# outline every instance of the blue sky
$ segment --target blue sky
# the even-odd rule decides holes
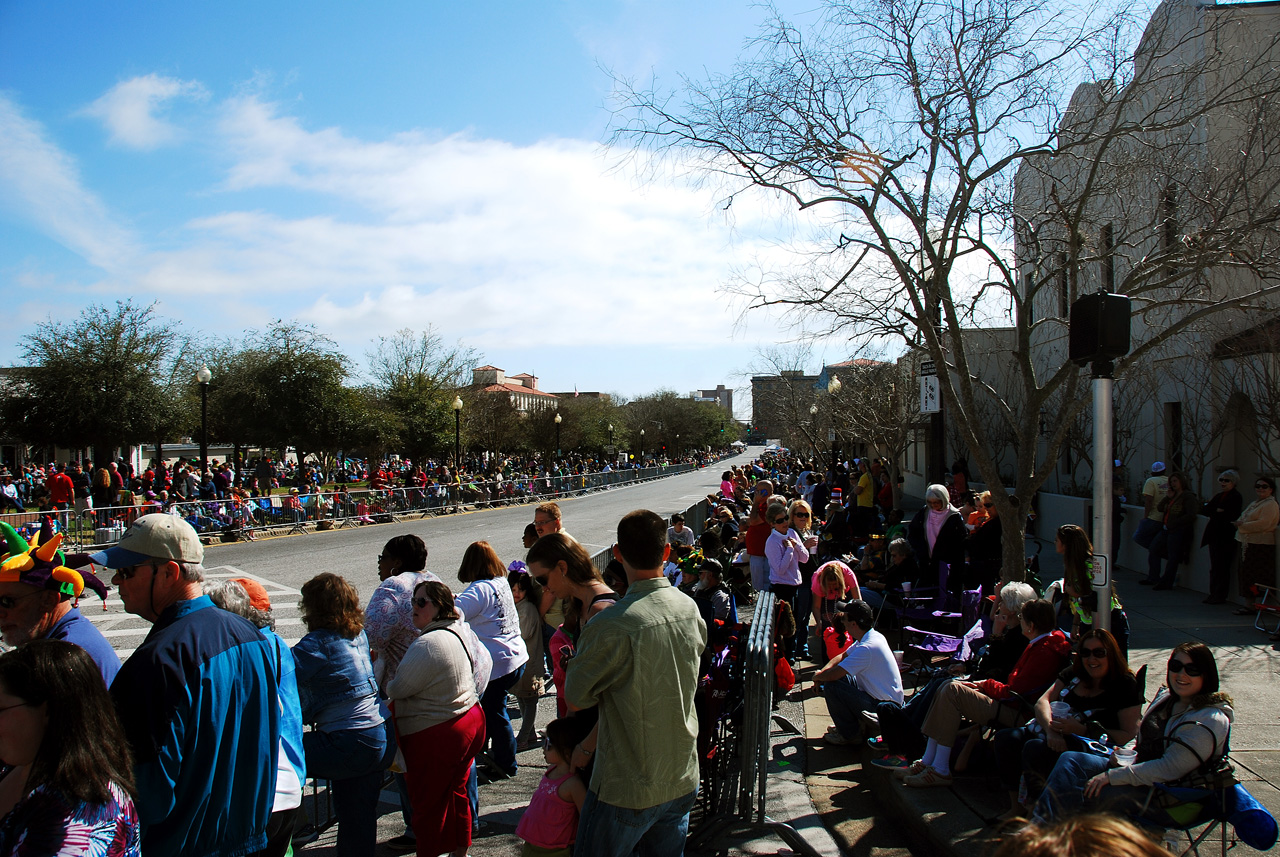
[[[632,397],[664,386],[680,391],[736,383],[756,347],[789,336],[778,320],[760,312],[740,321],[738,306],[719,289],[736,268],[776,252],[790,219],[766,200],[735,202],[731,215],[717,210],[715,192],[682,181],[643,182],[625,151],[605,149],[611,81],[605,69],[674,85],[679,72],[727,71],[767,12],[745,2],[384,2],[58,3],[0,0],[0,289],[8,311],[0,319],[0,365],[18,361],[21,336],[46,317],[73,318],[84,305],[134,297],[208,335],[234,335],[280,316],[315,323],[359,363],[375,335],[431,325],[448,340],[459,339],[510,373],[533,372],[544,389],[606,390]],[[789,12],[803,23],[811,6],[796,4]]]

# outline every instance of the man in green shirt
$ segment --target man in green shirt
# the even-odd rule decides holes
[[[698,781],[696,753],[697,719],[694,706],[699,660],[708,636],[694,601],[673,588],[661,573],[669,552],[664,519],[651,511],[639,510],[627,514],[618,525],[614,555],[623,565],[630,585],[625,597],[593,618],[582,630],[577,652],[566,671],[565,698],[572,709],[599,706],[598,729],[574,750],[573,764],[580,765],[599,750],[581,817],[574,852],[597,857],[682,854]]]

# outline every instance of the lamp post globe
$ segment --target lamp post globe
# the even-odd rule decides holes
[[[558,412],[554,419],[556,430],[556,453],[558,458],[561,454],[560,433],[560,428],[562,421],[562,416]]]
[[[196,379],[201,389],[201,441],[200,445],[201,465],[201,478],[207,472],[208,464],[207,402],[208,386],[212,377],[212,373],[207,365],[202,365],[196,373]]]

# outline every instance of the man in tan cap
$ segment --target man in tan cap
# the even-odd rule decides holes
[[[216,855],[252,853],[264,849],[274,796],[280,733],[278,687],[269,641],[245,618],[217,608],[202,591],[204,550],[194,529],[184,519],[164,513],[139,516],[116,546],[90,556],[91,561],[115,570],[113,580],[127,611],[152,622],[153,629],[116,676],[111,692],[134,757],[143,850],[149,854]]]

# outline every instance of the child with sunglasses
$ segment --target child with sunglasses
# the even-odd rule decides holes
[[[570,849],[575,839],[581,809],[586,796],[587,787],[569,763],[575,747],[591,729],[578,718],[567,717],[554,720],[546,725],[543,747],[544,758],[548,766],[517,826],[516,836],[525,841],[521,857],[570,857]]]
[[[1233,715],[1231,698],[1220,690],[1219,675],[1212,652],[1204,643],[1188,642],[1176,646],[1168,660],[1166,682],[1146,711],[1138,730],[1135,763],[1126,767],[1109,767],[1108,757],[1071,751],[1061,755],[1048,779],[1045,791],[1035,808],[1034,817],[1040,823],[1079,808],[1086,802],[1118,814],[1136,816],[1163,827],[1177,826],[1155,785],[1179,786],[1212,781],[1217,774],[1230,773],[1226,761]]]

